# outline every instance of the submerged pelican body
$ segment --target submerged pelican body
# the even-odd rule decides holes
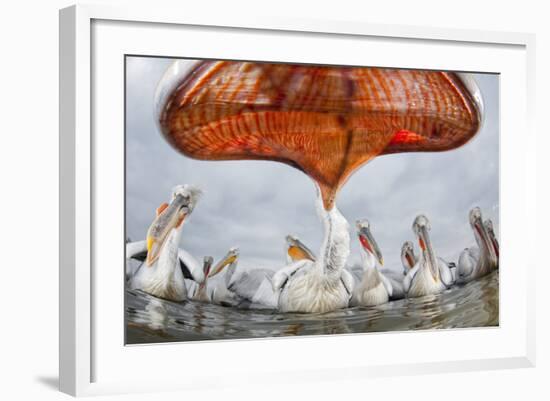
[[[433,248],[429,234],[431,228],[428,218],[423,215],[418,215],[413,224],[413,231],[417,237],[421,251],[420,256],[414,267],[406,274],[404,281],[404,286],[408,297],[418,297],[431,294],[436,294],[444,291],[447,287],[442,280],[442,276],[440,270],[440,264]]]
[[[127,248],[131,253],[126,256],[130,257],[146,253],[145,263],[128,278],[128,289],[138,289],[158,297],[176,301],[181,301],[187,298],[184,270],[188,271],[190,277],[201,283],[204,277],[200,266],[192,256],[178,247],[184,221],[192,212],[201,194],[200,190],[191,186],[186,185],[175,187],[172,194],[172,200],[170,204],[162,204],[157,210],[157,215],[148,231],[147,240],[143,242],[127,244]]]
[[[469,212],[469,221],[472,228],[477,245],[477,247],[466,248],[460,255],[457,268],[457,282],[463,284],[483,276],[498,268],[498,262],[497,249],[494,244],[498,245],[497,241],[493,242],[485,224],[483,223],[481,209],[476,207]]]
[[[307,259],[290,264],[285,270],[275,273],[273,283],[275,290],[281,289],[278,304],[280,312],[326,312],[347,307],[353,290],[353,277],[344,269],[349,253],[350,240],[348,222],[338,210],[335,205],[328,211],[324,209],[320,190],[317,186],[318,197],[317,202],[317,211],[324,225],[325,234],[318,259],[314,261]],[[279,277],[284,273],[286,280],[281,280],[277,277],[279,272]]]
[[[361,256],[362,262],[360,270],[356,276],[356,282],[354,286],[353,293],[350,303],[351,306],[372,306],[382,304],[388,302],[393,293],[393,287],[391,283],[379,269],[378,264],[383,265],[383,258],[380,250],[371,232],[369,222],[365,219],[356,222],[358,239],[361,245]]]

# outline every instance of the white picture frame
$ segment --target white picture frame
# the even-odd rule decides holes
[[[392,374],[423,373],[535,366],[534,272],[535,194],[535,133],[532,127],[534,104],[534,36],[527,34],[371,24],[358,22],[305,20],[243,16],[239,18],[214,15],[188,15],[182,10],[78,5],[60,11],[60,390],[76,396],[144,391],[201,389],[208,380],[208,387],[231,387],[240,385],[235,378],[244,373],[257,382],[353,378],[357,380],[367,377]],[[118,229],[117,219],[122,207],[118,172],[122,165],[121,145],[123,116],[121,55],[129,54],[342,63],[347,50],[348,64],[367,65],[362,55],[349,52],[350,46],[394,47],[404,53],[413,48],[415,52],[397,63],[389,51],[374,53],[368,65],[494,72],[501,73],[501,242],[502,246],[501,279],[501,324],[499,328],[356,335],[246,340],[125,347],[120,334],[123,329],[123,280],[112,279],[114,274],[98,267],[105,258],[123,261],[121,252],[101,246],[109,235],[100,235],[107,221]],[[183,381],[181,365],[177,376],[169,373],[181,354],[192,360],[199,352],[220,355],[219,375],[198,359]],[[395,336],[405,336],[421,349],[431,343],[434,352],[395,349],[395,355],[376,351],[396,342]],[[164,365],[146,379],[131,369],[138,361],[162,360]],[[189,49],[183,49],[167,38],[175,34],[194,37]],[[218,46],[220,34],[234,39],[234,46]],[[460,344],[448,353],[437,349],[438,343]],[[271,363],[257,362],[251,367],[251,358],[262,353]],[[286,48],[263,46],[257,46],[260,36],[264,43],[285,43]],[[519,143],[512,132],[524,132],[528,139]],[[359,348],[369,354],[368,358],[346,351]],[[107,131],[114,133],[109,140],[94,134]],[[288,367],[287,354],[296,357]],[[518,264],[526,268],[513,269],[506,267]],[[224,366],[223,361],[233,361],[232,366]],[[522,231],[527,234],[520,238],[516,231]],[[321,47],[334,52],[320,52]],[[519,184],[524,191],[514,190]]]

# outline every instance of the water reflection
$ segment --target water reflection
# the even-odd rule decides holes
[[[374,307],[356,307],[323,314],[282,314],[267,310],[252,309],[248,310],[190,301],[179,303],[157,299],[139,291],[126,291],[127,344],[216,339],[227,339],[284,336],[352,333],[443,328],[497,326],[499,321],[499,280],[498,271],[488,276],[462,287],[455,287],[441,294],[397,301]]]

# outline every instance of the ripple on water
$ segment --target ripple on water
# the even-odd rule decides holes
[[[499,325],[499,277],[498,271],[464,286],[458,286],[437,295],[401,300],[374,307],[355,307],[322,314],[280,313],[268,310],[254,309],[241,309],[191,301],[179,303],[159,299],[139,291],[126,290],[126,319],[127,327],[126,336],[127,344],[137,344],[163,342],[230,339],[308,335],[354,333],[495,326]]]

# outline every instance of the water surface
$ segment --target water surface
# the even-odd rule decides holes
[[[126,344],[135,344],[205,340],[236,339],[264,337],[375,332],[498,326],[499,322],[499,276],[498,271],[464,286],[456,286],[438,295],[401,300],[374,307],[355,307],[327,313],[301,314],[295,313],[280,313],[268,310],[248,309],[241,309],[191,301],[179,303],[156,298],[140,291],[126,290]]]

